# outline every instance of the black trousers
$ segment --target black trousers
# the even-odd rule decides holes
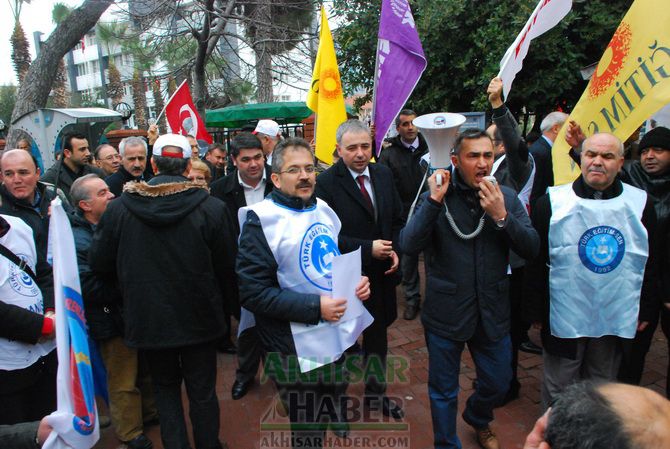
[[[262,359],[265,353],[261,340],[255,327],[251,327],[243,331],[239,336],[237,342],[238,347],[237,351],[238,367],[236,371],[236,380],[240,382],[251,382],[255,377]]]
[[[617,376],[617,380],[624,383],[635,385],[639,385],[643,374],[646,356],[652,343],[654,334],[657,328],[659,320],[659,310],[656,310],[654,316],[649,322],[649,324],[644,331],[638,332],[632,340],[622,340],[622,361]]]
[[[663,332],[667,340],[668,344],[668,353],[670,356],[670,311],[664,306],[662,306],[661,315],[661,324]],[[670,362],[668,366],[666,385],[666,397],[670,400]]]
[[[19,422],[38,421],[56,410],[57,404],[56,378],[58,362],[55,348],[51,353],[41,358],[31,366],[23,369],[6,371],[0,369],[0,425],[21,423]]]
[[[374,322],[363,331],[363,339],[362,346],[364,355],[365,371],[365,395],[381,396],[385,393],[387,385],[386,382],[386,361],[388,349],[387,330],[387,326],[383,319],[375,318]],[[383,314],[372,314],[377,317]]]
[[[216,390],[217,355],[215,341],[206,343],[176,348],[144,351],[148,363],[154,388],[156,404],[160,418],[161,438],[165,449],[190,449],[189,445],[181,396],[182,380],[185,385],[190,407],[189,412],[196,449],[221,449],[221,444],[219,440],[220,414]]]
[[[288,413],[291,427],[292,447],[314,449],[323,447],[326,431],[331,423],[339,423],[339,416],[343,415],[341,399],[347,386],[347,377],[344,367],[344,357],[333,363],[321,367],[301,375],[297,366],[295,356],[289,356],[273,353],[268,355],[268,362],[265,366],[265,371],[275,384],[284,408]]]
[[[518,360],[519,348],[522,343],[528,339],[528,330],[530,326],[522,318],[522,310],[524,267],[522,266],[517,268],[513,268],[509,280],[509,297],[511,309],[510,312],[510,332],[512,352],[511,364],[512,372],[512,378],[510,384],[510,388],[518,388],[520,385],[518,379]]]

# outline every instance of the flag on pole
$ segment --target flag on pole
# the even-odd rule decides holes
[[[48,417],[48,423],[54,428],[43,447],[47,449],[90,449],[99,440],[99,426],[95,398],[93,378],[81,290],[73,236],[69,221],[60,199],[56,198],[51,203],[51,215],[49,227],[49,237],[53,260],[57,353],[59,363],[57,377],[57,393],[58,409]]]
[[[329,27],[324,7],[321,6],[321,25],[318,51],[313,72],[311,85],[307,98],[306,104],[317,115],[316,126],[316,155],[321,161],[331,164],[333,159],[332,154],[336,144],[336,129],[347,119],[341,83],[332,36]]]
[[[666,0],[635,0],[621,22],[606,49],[589,83],[568,119],[578,123],[587,136],[600,132],[612,133],[624,141],[648,118],[670,102],[670,10]],[[564,138],[566,125],[558,135],[552,151],[555,185],[571,182],[579,175],[579,170],[568,156],[569,147]]]
[[[512,83],[516,75],[522,68],[523,61],[528,52],[531,40],[538,37],[558,24],[567,14],[571,10],[572,4],[572,0],[540,0],[538,4],[521,31],[511,46],[510,46],[500,62],[500,71],[498,75],[503,81],[503,88],[504,98],[507,98],[511,89]]]
[[[213,140],[211,136],[207,131],[204,123],[198,113],[193,101],[188,85],[185,80],[177,89],[165,105],[165,115],[168,123],[173,133],[185,135],[191,135],[199,140],[203,140],[211,144]]]
[[[418,34],[409,4],[407,0],[382,0],[376,61],[374,97],[373,102],[373,118],[375,126],[376,156],[380,154],[382,142],[393,123],[395,118],[402,109],[425,70],[427,63]]]

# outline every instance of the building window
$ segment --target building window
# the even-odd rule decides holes
[[[290,101],[290,95],[282,95],[281,97],[281,101],[286,102]]]
[[[91,62],[92,68],[91,72],[93,73],[98,72],[100,71],[99,62],[100,61],[95,60]]]
[[[81,76],[88,75],[89,72],[87,67],[86,63],[84,63],[76,65],[77,72],[77,76]]]

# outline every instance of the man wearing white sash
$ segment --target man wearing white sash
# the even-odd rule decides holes
[[[37,264],[38,256],[31,228],[20,218],[0,214],[0,243],[16,261],[11,260],[5,255],[0,255],[0,404],[0,424],[10,424],[39,420],[56,409],[56,376],[57,362],[55,348],[55,317],[53,311],[53,298],[42,294],[42,289],[53,289],[53,279],[50,272]],[[34,277],[35,270],[39,277]]]
[[[308,143],[300,138],[281,141],[274,149],[271,178],[275,189],[265,200],[239,210],[241,226],[237,264],[241,305],[255,314],[256,327],[267,353],[265,370],[277,385],[282,408],[287,409],[292,427],[292,443],[294,447],[322,447],[327,424],[319,414],[324,407],[332,410],[338,389],[337,383],[344,383],[341,357],[325,358],[321,354],[333,353],[333,346],[343,334],[359,335],[358,318],[347,320],[336,326],[345,313],[347,300],[331,298],[331,261],[338,253],[339,219],[328,205],[314,196],[316,174],[313,154]],[[369,282],[364,276],[356,288],[356,296],[364,301],[370,296]],[[300,378],[308,370],[309,379]],[[294,427],[302,423],[299,430]]]
[[[608,133],[597,133],[583,142],[581,175],[574,183],[550,188],[548,194],[538,200],[532,212],[534,224],[541,238],[541,255],[527,267],[526,315],[537,327],[541,326],[544,351],[544,376],[542,399],[545,409],[567,385],[582,379],[615,380],[621,359],[621,339],[632,339],[637,331],[647,327],[650,307],[657,300],[653,264],[649,256],[656,220],[655,211],[645,192],[620,181],[616,176],[623,164],[623,145],[619,139]]]

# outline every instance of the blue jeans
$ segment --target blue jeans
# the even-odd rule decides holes
[[[457,407],[461,356],[465,343],[444,338],[426,330],[425,334],[429,357],[429,393],[434,434],[434,445],[436,449],[450,448],[461,449],[461,444],[456,431]],[[474,335],[467,343],[476,367],[477,385],[474,393],[468,398],[463,418],[468,424],[476,428],[485,428],[493,419],[493,409],[502,402],[511,382],[511,341],[509,335],[495,342],[488,339],[482,329],[478,328]]]

